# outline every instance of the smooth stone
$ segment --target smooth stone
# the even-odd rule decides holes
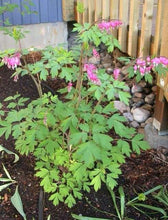
[[[145,101],[141,98],[135,97],[134,97],[132,99],[134,103],[143,102]]]
[[[107,73],[111,74],[109,73],[113,73],[114,69],[115,68],[109,67],[106,69]]]
[[[157,92],[157,86],[153,86],[152,89],[153,92]]]
[[[152,93],[148,95],[145,97],[145,102],[149,104],[153,104],[155,97],[156,96]]]
[[[111,63],[102,63],[102,64],[105,69],[111,67]]]
[[[133,116],[134,120],[135,120],[140,123],[145,122],[149,116],[150,114],[150,112],[149,111],[142,108],[135,108],[132,113],[133,113]]]
[[[141,127],[144,128],[146,124],[143,122],[142,124],[141,122]]]
[[[139,127],[139,123],[137,121],[133,121],[129,124],[134,128],[135,128]]]
[[[129,106],[127,106],[124,102],[118,101],[114,101],[114,107],[122,113],[125,112],[130,112],[130,110]]]
[[[139,85],[136,84],[132,86],[131,90],[132,94],[139,92],[142,92],[143,91],[143,87]]]
[[[134,97],[141,98],[143,98],[144,95],[142,93],[138,92],[136,92],[135,94],[134,92]]]
[[[144,88],[147,84],[145,81],[141,81],[141,83],[140,81],[138,85]]]
[[[151,123],[153,123],[153,117],[149,117],[145,122],[145,125]]]
[[[147,96],[151,91],[151,89],[149,88],[144,88],[144,92]]]
[[[132,122],[133,121],[133,117],[131,113],[129,112],[124,112],[123,115],[128,121]]]
[[[153,107],[153,106],[149,104],[146,104],[140,107],[148,111],[152,111]]]
[[[144,128],[138,128],[138,132],[139,134],[143,134],[144,136],[145,131],[144,133]]]
[[[89,58],[88,62],[92,64],[96,64],[95,65],[100,63],[100,58],[97,58],[93,56],[90,58]]]

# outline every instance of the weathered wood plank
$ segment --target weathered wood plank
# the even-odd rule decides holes
[[[110,3],[110,19],[113,20],[114,19],[115,20],[119,19],[119,0],[111,0]],[[111,31],[113,32],[112,33],[115,38],[119,37],[118,36],[118,30],[116,29]]]
[[[129,12],[128,14],[129,4],[129,0],[120,0],[119,13],[119,18],[123,23],[123,25],[119,28],[118,35],[118,39],[121,46],[122,51],[126,52],[127,50],[127,32],[128,20],[128,16]]]
[[[91,1],[88,2],[88,7],[89,11],[88,9],[89,15],[89,22],[91,25],[94,21],[95,17],[95,5],[93,0]]]
[[[109,8],[110,4],[110,0],[102,0],[102,19],[107,19],[107,21],[110,17],[110,6]]]
[[[77,11],[77,22],[83,24],[83,18],[82,14]],[[77,0],[77,4],[82,3],[83,3],[83,0]]]
[[[95,21],[97,21],[102,19],[102,0],[96,0],[94,1],[95,7]]]
[[[75,19],[74,10],[75,3],[74,0],[68,0],[70,1],[64,0],[62,0],[62,6],[63,20],[66,21],[71,21]],[[61,9],[60,5],[58,5],[57,11],[58,11],[59,14],[61,12],[60,8]],[[59,4],[59,1],[58,3]]]
[[[164,2],[166,1],[162,0],[158,0],[157,12],[156,23],[155,34],[154,43],[154,47],[153,51],[154,55],[158,56],[160,52],[161,42],[161,34],[162,30],[163,16]]]
[[[129,25],[128,42],[128,54],[135,57],[137,56],[138,39],[138,29],[139,13],[139,8],[140,4],[139,0],[131,0],[130,3],[130,10]]]
[[[141,32],[140,47],[139,56],[145,57],[146,56],[150,54],[150,42],[151,38],[152,24],[153,10],[154,4],[154,0],[145,0],[143,7],[142,22]]]
[[[88,0],[83,0],[83,3],[85,10],[83,14],[83,18],[81,19],[83,19],[83,23],[89,22],[89,7]]]

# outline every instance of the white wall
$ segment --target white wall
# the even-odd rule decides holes
[[[25,34],[26,38],[22,39],[21,42],[22,48],[28,48],[32,47],[39,48],[43,48],[48,45],[56,46],[60,44],[65,44],[66,48],[67,46],[67,34],[68,36],[67,29],[67,23],[65,22],[57,22],[55,23],[45,23],[29,25],[23,25],[25,31],[29,31],[30,32]],[[0,50],[4,50],[14,48],[18,49],[18,46],[14,40],[10,37],[0,32]]]

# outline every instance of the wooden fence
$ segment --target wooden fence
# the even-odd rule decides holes
[[[92,23],[96,21],[117,19],[121,20],[123,24],[119,29],[114,31],[113,33],[120,43],[122,51],[126,52],[130,55],[136,57],[145,57],[149,55],[163,56],[168,57],[168,36],[167,32],[168,28],[168,15],[167,11],[168,7],[168,0],[74,0],[74,4],[77,3],[82,2],[86,11],[82,14],[75,11],[76,19],[79,23],[83,23],[87,22]],[[158,77],[158,94],[156,100],[154,121],[153,125],[159,130],[168,130],[168,74],[164,77]]]
[[[77,2],[82,2],[85,8],[83,15],[77,13],[77,21],[81,23],[87,22],[92,23],[99,20],[106,19],[118,19],[122,21],[123,25],[114,33],[115,37],[119,40],[122,50],[122,51],[126,52],[132,56],[146,56],[152,54],[158,55],[160,51],[160,44],[162,24],[164,3],[167,0],[77,0]]]

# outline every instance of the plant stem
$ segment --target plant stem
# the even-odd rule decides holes
[[[100,105],[101,102],[105,95],[104,92],[95,106],[92,112],[92,115],[95,113],[96,109],[97,106]]]
[[[23,54],[23,58],[22,56],[24,63],[25,66],[22,68],[25,69],[29,72],[28,73],[32,79],[37,89],[39,96],[40,97],[42,97],[43,93],[42,91],[41,82],[37,73],[37,77],[38,81],[36,79],[32,74],[28,67],[26,60]]]
[[[83,59],[83,55],[84,47],[84,43],[82,46],[79,62],[79,77],[77,81],[76,88],[76,89],[78,92],[78,100],[76,106],[76,108],[78,108],[81,101],[81,91],[83,80],[83,61],[82,63]]]

